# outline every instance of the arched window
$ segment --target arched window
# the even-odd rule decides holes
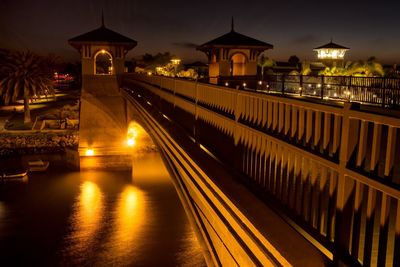
[[[246,60],[246,56],[244,54],[240,53],[235,53],[231,58],[231,75],[234,76],[245,75]]]
[[[95,74],[104,75],[110,75],[113,73],[112,56],[109,52],[105,50],[100,50],[102,51],[97,52],[95,56]]]

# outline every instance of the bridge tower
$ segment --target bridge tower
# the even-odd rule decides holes
[[[331,42],[313,49],[317,54],[318,59],[326,66],[331,67],[335,66],[342,67],[343,67],[344,63],[344,59],[346,52],[351,49],[349,48],[332,42],[331,38]]]
[[[123,145],[126,138],[128,121],[127,120],[125,100],[121,96],[119,90],[119,77],[124,71],[124,62],[126,53],[137,45],[136,41],[120,34],[105,27],[104,18],[102,15],[102,20],[101,27],[68,40],[69,44],[78,50],[81,54],[82,70],[82,84],[80,114],[79,145],[80,168],[93,167],[93,168],[126,167],[130,167],[131,162],[128,149]]]
[[[268,49],[272,49],[273,45],[264,42],[241,34],[235,31],[233,18],[232,17],[231,31],[217,38],[198,46],[197,49],[207,54],[209,65],[209,79],[210,83],[217,84],[220,82],[221,78],[232,78],[235,76],[257,76],[257,61],[259,54]]]

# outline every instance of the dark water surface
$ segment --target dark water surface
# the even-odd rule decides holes
[[[201,251],[169,176],[164,167],[162,161],[157,153],[150,153],[134,160],[133,172],[92,171],[74,172],[61,171],[53,169],[39,174],[30,174],[26,182],[9,182],[0,184],[0,266],[206,266]]]

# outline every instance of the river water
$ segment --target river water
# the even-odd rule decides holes
[[[26,181],[0,183],[0,266],[205,266],[203,255],[169,176],[158,153],[152,152],[134,159],[133,172],[97,171],[85,171],[79,172],[61,171],[54,167],[46,172],[30,174]]]

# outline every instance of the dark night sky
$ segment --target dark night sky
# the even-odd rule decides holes
[[[42,54],[54,53],[68,60],[78,59],[78,53],[66,43],[68,39],[96,28],[100,26],[102,8],[104,9],[105,23],[107,27],[138,41],[138,46],[128,54],[128,58],[141,55],[147,52],[151,53],[169,51],[186,61],[199,60],[205,61],[207,57],[194,49],[194,45],[201,44],[229,31],[231,15],[235,17],[235,29],[241,33],[274,44],[274,49],[267,54],[275,60],[287,60],[290,55],[296,55],[302,59],[311,60],[316,59],[312,48],[327,43],[332,36],[334,42],[351,48],[347,56],[347,60],[365,59],[370,56],[375,56],[384,63],[400,62],[400,0],[328,1],[324,0],[318,1],[267,0],[261,1],[249,0],[225,1],[209,0],[195,1],[167,0],[163,1],[107,0],[0,0],[0,48],[29,49]]]

